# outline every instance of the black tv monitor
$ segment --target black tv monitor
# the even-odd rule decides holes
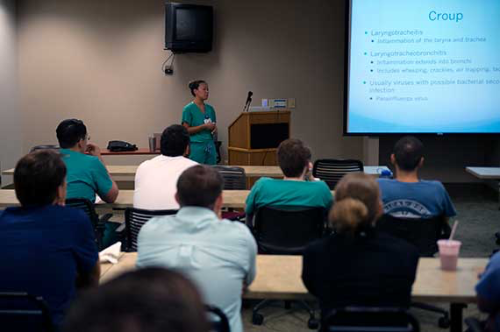
[[[200,52],[208,52],[212,50],[213,32],[213,7],[202,5],[182,4],[178,3],[166,2],[165,29],[165,48],[175,53]]]

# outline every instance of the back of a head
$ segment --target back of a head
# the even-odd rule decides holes
[[[297,139],[288,139],[280,143],[277,151],[278,163],[281,169],[286,177],[297,177],[301,175],[305,167],[307,167],[311,159],[311,151],[301,140]]]
[[[212,210],[217,199],[222,193],[223,183],[223,179],[219,172],[212,167],[200,165],[196,165],[185,170],[178,179],[177,186],[177,191],[180,207],[191,206],[204,207]]]
[[[338,233],[354,235],[363,230],[369,228],[378,217],[381,212],[380,194],[378,185],[374,178],[363,173],[349,173],[342,178],[337,184],[335,188],[335,203],[330,213],[329,219],[333,227]]]
[[[60,154],[51,150],[38,150],[27,155],[20,159],[15,167],[14,176],[14,184],[16,195],[22,206],[36,206],[52,204],[57,196],[57,190],[64,183],[66,175],[66,168],[64,163],[61,158]]]
[[[172,157],[183,156],[189,144],[190,140],[189,135],[187,130],[184,126],[180,125],[171,125],[164,130],[161,136],[161,154],[167,156]]]
[[[420,140],[413,136],[405,136],[396,142],[394,149],[394,154],[397,164],[399,168],[405,171],[412,171],[416,169],[420,162],[423,156],[423,145]]]
[[[68,119],[61,122],[56,129],[56,133],[59,144],[61,148],[71,148],[75,146],[80,140],[85,138],[87,134],[87,130],[86,127],[82,121],[77,119]]]
[[[75,301],[68,313],[63,326],[63,331],[71,332],[208,332],[208,325],[204,307],[200,295],[192,282],[177,272],[160,268],[147,268],[126,273],[96,289],[89,291]]]

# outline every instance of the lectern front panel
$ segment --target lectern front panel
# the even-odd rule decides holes
[[[289,123],[273,123],[271,124],[251,124],[250,129],[251,133],[250,138],[250,143],[251,149],[260,149],[277,148],[281,142],[289,138]]]

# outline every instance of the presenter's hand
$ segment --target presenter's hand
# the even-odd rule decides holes
[[[212,136],[213,135],[217,133],[217,128],[215,124],[214,123],[214,128],[211,132]]]
[[[216,124],[214,123],[208,122],[210,123],[206,123],[205,125],[205,129],[206,129],[212,132],[216,127]]]
[[[99,157],[101,156],[101,152],[100,148],[96,145],[92,143],[87,143],[87,149],[86,153],[90,155]]]

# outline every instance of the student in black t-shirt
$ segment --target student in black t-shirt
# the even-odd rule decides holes
[[[373,226],[382,212],[382,206],[378,185],[373,178],[362,173],[352,173],[344,177],[335,188],[335,204],[330,212],[329,219],[336,233],[312,244],[304,252],[302,278],[307,289],[319,299],[323,317],[333,309],[349,306],[389,306],[410,307],[411,288],[414,281],[419,257],[416,248],[404,241],[376,231]]]

